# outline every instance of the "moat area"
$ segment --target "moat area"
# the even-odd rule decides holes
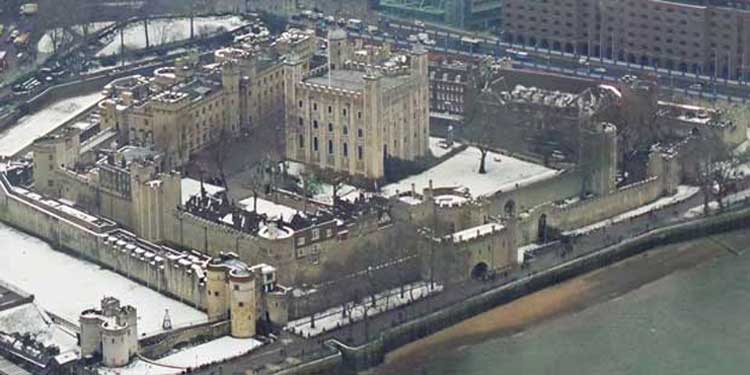
[[[750,366],[750,349],[744,344],[750,340],[750,324],[747,320],[750,303],[750,252],[732,256],[727,249],[746,251],[750,231],[739,231],[723,235],[662,248],[567,282],[500,307],[396,351],[389,356],[388,364],[374,372],[379,375],[403,373],[441,375],[458,374],[473,375],[493,373],[555,374],[744,374]]]

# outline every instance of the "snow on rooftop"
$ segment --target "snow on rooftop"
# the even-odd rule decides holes
[[[275,220],[282,219],[288,223],[299,210],[261,198],[257,198],[257,207],[256,204],[255,198],[251,197],[237,202],[247,211],[252,212],[256,212],[259,214],[266,214],[270,220]]]
[[[470,147],[419,175],[412,176],[395,183],[387,185],[383,188],[383,195],[392,196],[398,191],[403,192],[411,190],[411,183],[415,184],[418,191],[428,186],[431,179],[435,187],[455,187],[460,190],[468,189],[472,196],[488,196],[500,191],[509,191],[528,184],[554,177],[562,172],[501,154],[490,152],[486,159],[486,174],[479,174],[480,151],[474,147]]]
[[[455,232],[452,236],[453,241],[456,242],[468,241],[503,229],[505,226],[495,223],[490,223],[470,228],[457,232]]]
[[[183,373],[184,371],[173,367],[185,368],[190,367],[194,368],[202,365],[225,360],[243,355],[264,345],[259,341],[254,339],[239,339],[226,336],[197,346],[182,350],[158,360],[154,361],[159,364],[149,363],[140,359],[136,360],[128,366],[123,368],[100,368],[98,372],[102,375],[175,375]],[[168,367],[160,366],[158,364],[173,366],[172,368]]]
[[[6,310],[0,311],[0,331],[9,334],[15,333],[24,334],[28,333],[36,337],[39,341],[45,345],[57,345],[63,353],[64,352],[77,349],[77,340],[74,334],[67,333],[53,323],[44,311],[34,303],[28,303]]]
[[[159,19],[151,20],[148,25],[150,46],[153,46],[185,40],[190,37],[190,22],[188,18],[170,19]],[[227,31],[242,27],[245,23],[240,16],[223,16],[221,17],[195,17],[194,22],[195,35],[199,37],[217,33],[223,29]],[[134,49],[142,49],[146,47],[146,40],[142,21],[128,24],[123,33],[125,48]],[[119,33],[102,49],[96,55],[97,57],[118,54],[121,47]]]
[[[0,156],[10,157],[20,152],[33,143],[36,139],[45,135],[55,129],[59,127],[64,123],[74,118],[98,102],[104,97],[99,91],[95,93],[79,96],[61,100],[51,104],[36,112],[23,117],[0,133]]]
[[[183,178],[181,181],[181,188],[182,192],[181,194],[182,204],[185,204],[191,197],[200,193],[201,191],[201,185],[200,181],[190,178]],[[203,185],[205,189],[208,194],[214,194],[225,190],[224,187],[208,184],[204,182]]]
[[[403,196],[399,197],[400,201],[410,205],[418,205],[422,203],[422,200],[418,198],[408,195],[409,196]]]
[[[0,277],[5,280],[34,295],[38,304],[43,308],[73,322],[78,322],[79,314],[84,310],[99,306],[100,300],[106,296],[113,296],[121,300],[123,305],[134,305],[138,310],[140,332],[149,333],[160,331],[165,309],[169,309],[170,316],[175,326],[183,324],[206,321],[206,314],[198,310],[156,292],[151,289],[91,263],[52,249],[48,244],[37,238],[0,224],[0,243],[4,252],[3,259],[8,261],[0,261]]]
[[[449,207],[460,206],[468,202],[468,199],[464,197],[456,195],[441,195],[434,198],[434,202],[441,207]]]

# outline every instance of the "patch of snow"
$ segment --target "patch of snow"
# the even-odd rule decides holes
[[[314,327],[311,327],[311,320],[309,316],[294,321],[287,324],[284,329],[287,331],[299,334],[305,337],[313,337],[332,330],[364,319],[365,310],[366,308],[368,317],[374,316],[401,306],[409,304],[435,293],[441,292],[444,286],[437,284],[431,289],[428,282],[419,282],[406,285],[403,297],[401,295],[401,288],[396,288],[376,294],[374,307],[370,296],[365,297],[359,303],[351,302],[347,303],[348,316],[344,316],[344,310],[342,306],[333,307],[321,313],[315,314]]]
[[[490,223],[466,229],[452,234],[452,238],[454,243],[473,240],[473,239],[498,231],[502,230],[505,226],[495,223]]]
[[[260,341],[251,338],[247,339],[239,339],[226,336],[206,343],[182,350],[150,363],[139,358],[125,368],[99,368],[100,375],[171,375],[182,374],[184,369],[189,367],[194,368],[199,366],[222,361],[243,355],[256,349],[263,345]]]
[[[517,248],[517,260],[518,264],[522,264],[524,260],[525,254],[525,253],[533,251],[544,246],[544,245],[536,243],[532,243],[527,245],[523,246]]]
[[[434,137],[429,137],[429,147],[431,152],[433,156],[439,158],[447,154],[456,148],[460,147],[461,144],[454,142],[449,148],[446,143],[446,139],[442,138]]]
[[[150,21],[148,25],[150,46],[156,46],[185,40],[190,38],[190,21],[186,18],[178,19],[158,19]],[[235,16],[227,16],[223,17],[195,17],[194,22],[195,37],[204,37],[224,31],[230,31],[245,25],[245,21],[241,17]],[[129,49],[141,49],[146,48],[146,39],[143,22],[136,22],[128,25],[125,29],[123,34],[125,47]],[[112,40],[96,54],[97,57],[120,54],[120,34],[116,31]]]
[[[165,309],[168,309],[174,326],[206,321],[206,314],[196,309],[160,294],[151,289],[91,263],[52,249],[49,245],[41,240],[0,224],[0,243],[4,252],[2,257],[13,261],[0,261],[0,274],[3,279],[34,295],[38,304],[46,310],[56,314],[71,322],[78,322],[79,315],[83,310],[98,307],[102,297],[113,296],[121,300],[123,305],[132,305],[137,308],[139,319],[139,333],[160,332]]]
[[[608,226],[655,211],[668,207],[688,199],[699,192],[699,187],[680,185],[677,193],[671,196],[658,199],[655,201],[630,211],[625,212],[609,219],[588,225],[571,231],[565,232],[565,234],[576,235],[585,234],[602,228]]]
[[[371,194],[353,186],[342,183],[337,192],[337,196],[342,200],[350,202],[354,202],[362,195],[369,198]],[[320,181],[318,185],[318,190],[312,197],[312,201],[329,206],[333,204],[333,185]],[[283,162],[286,166],[287,173],[291,176],[300,177],[306,172],[306,166],[301,163],[287,160]],[[302,187],[301,180],[298,185]]]
[[[51,321],[49,317],[34,303],[28,303],[6,310],[0,311],[0,332],[8,334],[16,333],[21,334],[29,334],[45,345],[55,345],[59,347],[61,352],[76,350],[78,349],[76,337],[65,332]]]
[[[190,197],[201,193],[201,185],[200,181],[190,178],[183,178],[181,181],[181,196],[182,204],[186,204]],[[224,187],[208,184],[204,182],[203,184],[204,188],[209,195],[224,191],[225,189]]]
[[[456,195],[441,195],[434,198],[436,204],[441,207],[457,207],[462,205],[469,201],[464,197]]]
[[[486,174],[478,174],[481,153],[476,147],[470,147],[445,161],[422,173],[383,187],[383,195],[392,196],[398,191],[409,191],[413,182],[419,190],[429,185],[431,179],[435,187],[455,187],[459,192],[468,189],[473,196],[488,196],[500,191],[508,191],[559,175],[562,172],[501,154],[490,152],[486,158]]]
[[[403,196],[399,197],[399,199],[400,201],[410,205],[418,205],[422,203],[422,201],[421,199],[408,195],[410,196]]]
[[[0,156],[10,157],[20,152],[33,143],[36,139],[45,135],[51,131],[59,127],[66,122],[76,117],[86,110],[100,101],[104,96],[99,92],[90,94],[61,100],[50,105],[39,111],[23,117],[15,124],[0,133]]]
[[[728,195],[724,198],[724,202],[729,205],[737,203],[745,200],[750,199],[750,190],[744,190],[733,194]],[[693,218],[704,215],[704,207],[701,203],[701,205],[691,208],[687,212],[683,214],[683,217],[688,218]],[[709,204],[709,210],[714,211],[719,209],[718,202],[712,200]]]
[[[239,205],[244,207],[245,210],[251,212],[255,211],[259,214],[266,214],[270,220],[275,220],[282,219],[286,222],[290,222],[294,215],[296,215],[299,210],[261,198],[257,198],[257,208],[255,205],[255,198],[251,197],[246,199],[245,199],[238,202]]]
[[[74,37],[71,33],[66,30],[60,29],[53,30],[48,30],[40,39],[37,45],[37,51],[42,54],[50,54],[54,53],[54,47],[52,37],[54,35],[61,40],[58,41],[58,46],[64,45],[72,41]],[[113,24],[113,22],[95,22],[89,24],[88,33],[93,34]],[[84,32],[82,25],[77,25],[72,28],[78,35],[83,36]]]

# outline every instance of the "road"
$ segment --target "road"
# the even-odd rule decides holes
[[[550,71],[569,76],[582,77],[606,81],[615,81],[626,75],[649,76],[654,77],[664,89],[676,94],[713,100],[720,100],[734,102],[746,102],[750,96],[750,82],[731,80],[705,75],[701,75],[608,59],[590,58],[575,54],[540,48],[506,43],[493,36],[482,35],[460,30],[432,25],[418,27],[412,24],[383,21],[378,26],[378,31],[373,34],[349,30],[350,35],[380,42],[388,41],[400,47],[409,48],[417,42],[408,42],[408,36],[419,33],[427,33],[436,44],[426,47],[432,51],[467,57],[481,57],[489,55],[499,58],[519,56],[509,54],[508,50],[524,51],[529,55],[522,61],[514,60],[514,66],[538,70]],[[581,57],[587,59],[588,65],[580,64]]]

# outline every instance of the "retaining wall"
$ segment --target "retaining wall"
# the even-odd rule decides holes
[[[176,347],[187,344],[199,339],[203,341],[208,341],[229,335],[230,331],[230,321],[227,320],[219,322],[211,322],[185,327],[181,327],[145,338],[139,340],[140,348],[139,354],[147,358],[160,358]]]
[[[350,347],[335,341],[336,346],[342,351],[344,362],[351,368],[359,371],[382,364],[386,353],[500,305],[571,278],[614,263],[656,247],[698,238],[750,226],[750,208],[654,230],[591,254],[577,258],[555,267],[520,279],[470,298],[461,303],[405,323],[381,333],[380,337],[360,347]]]

